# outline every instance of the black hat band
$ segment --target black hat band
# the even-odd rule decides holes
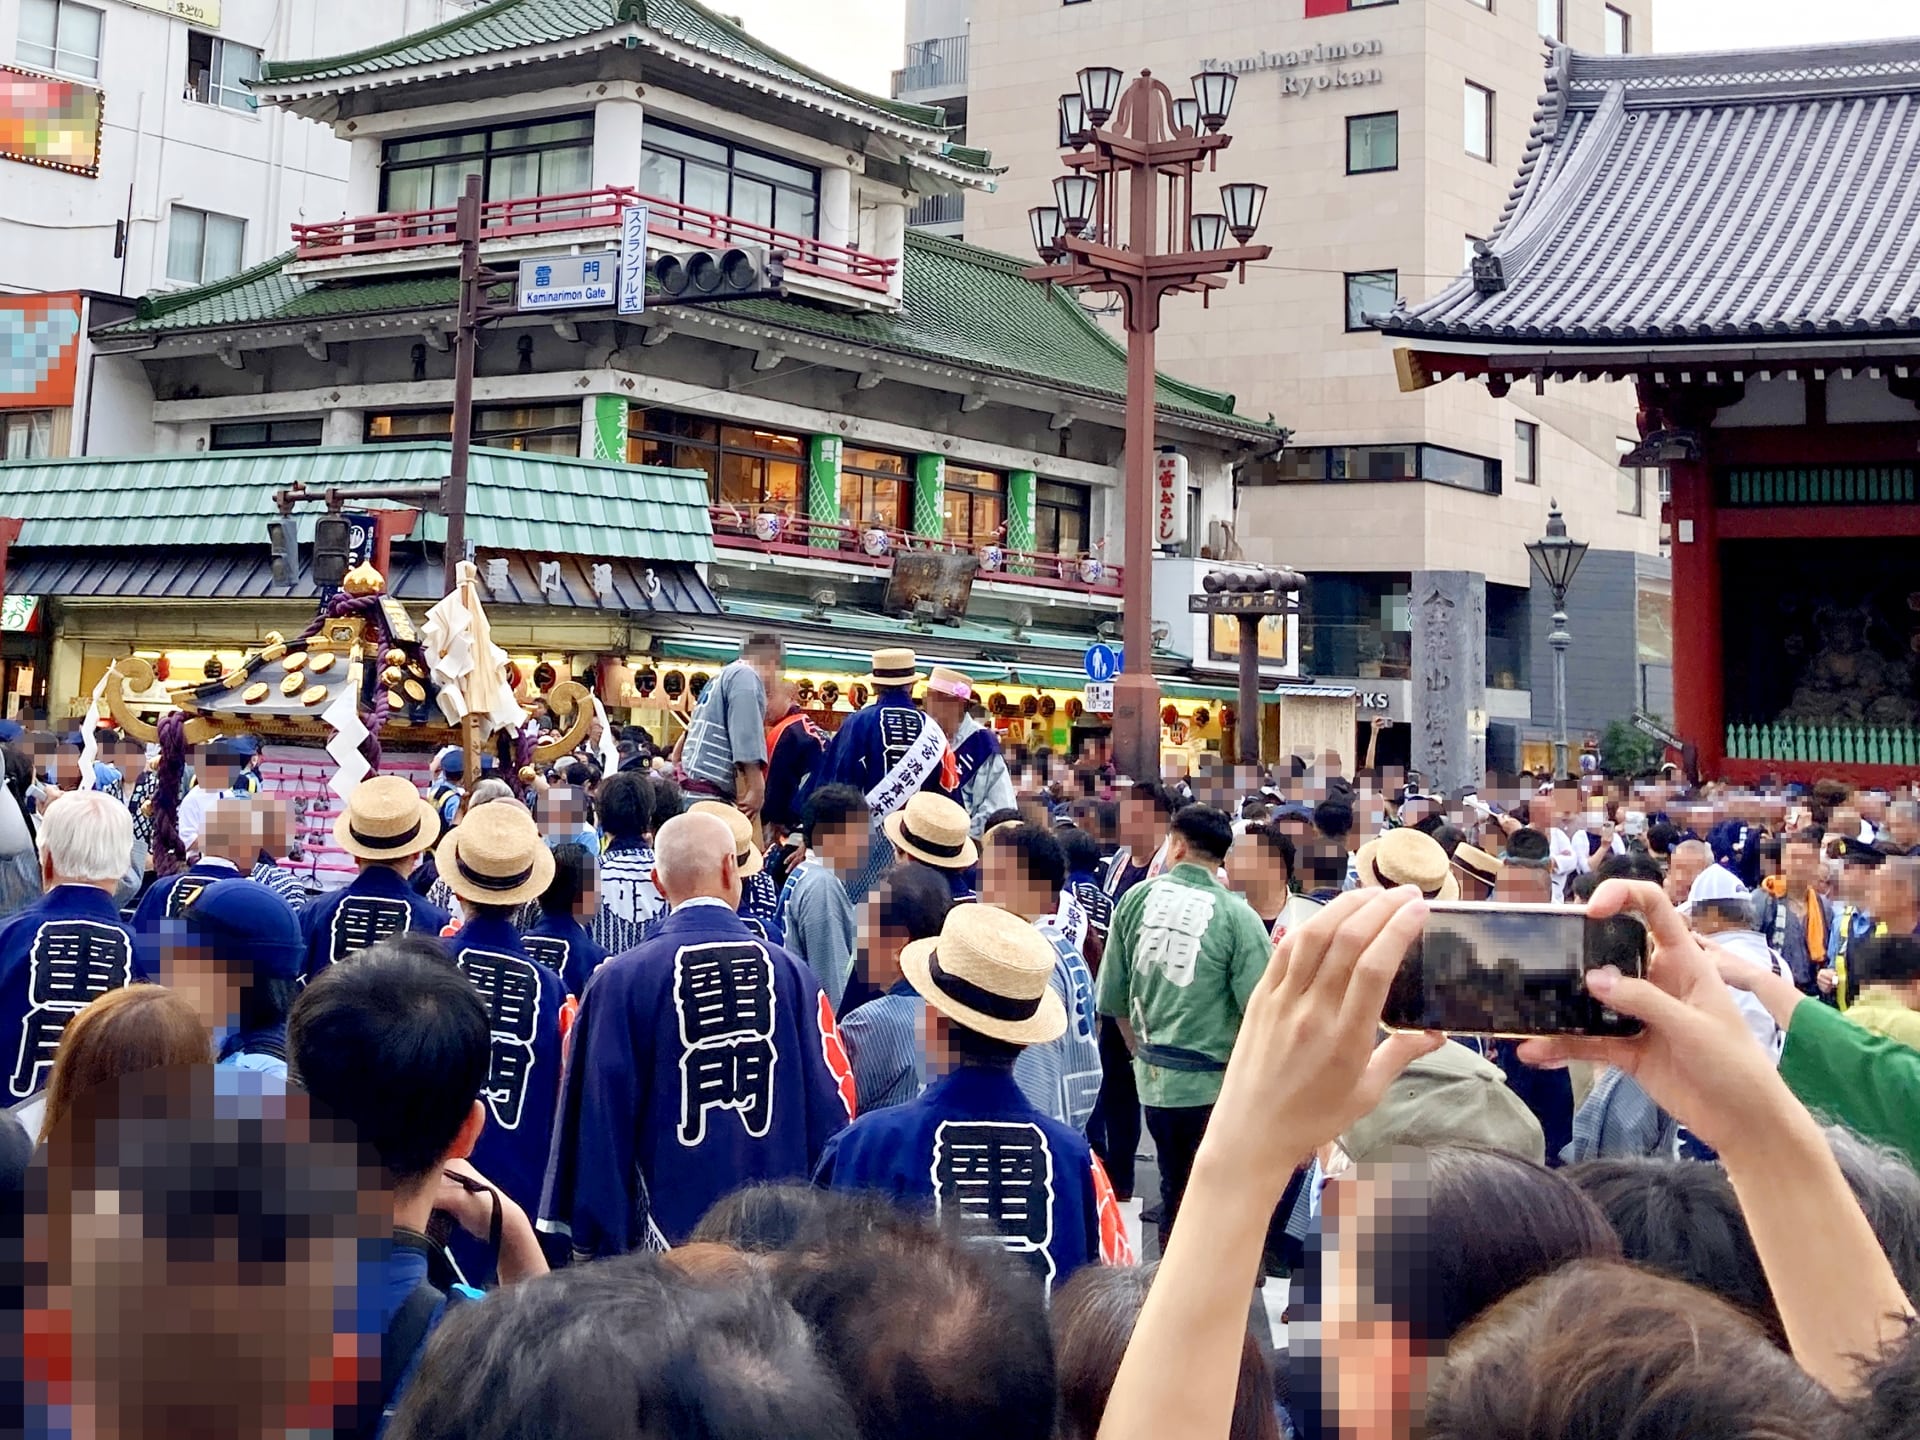
[[[876,668],[872,673],[872,678],[876,684],[904,685],[918,678],[916,668],[910,667],[903,670],[881,670]]]
[[[525,883],[534,874],[534,866],[530,865],[514,874],[506,876],[490,876],[474,871],[459,854],[456,844],[454,858],[458,870],[462,877],[480,889],[498,892],[510,891]]]
[[[964,853],[965,841],[957,843],[944,843],[924,838],[912,830],[903,816],[900,828],[902,841],[938,857],[952,859]]]
[[[936,949],[929,954],[929,974],[945,995],[972,1010],[995,1019],[1011,1022],[1028,1020],[1035,1016],[1040,1008],[1041,996],[1025,999],[1004,996],[948,972],[942,966]]]
[[[413,825],[395,836],[377,836],[369,834],[349,823],[348,834],[357,843],[369,849],[388,851],[398,851],[418,838],[421,831],[421,823],[417,818]]]

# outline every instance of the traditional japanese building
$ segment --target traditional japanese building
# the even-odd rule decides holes
[[[1512,199],[1473,268],[1427,304],[1400,308],[1382,328],[1399,343],[1402,386],[1415,390],[1455,378],[1500,394],[1555,382],[1632,379],[1639,389],[1641,444],[1623,464],[1661,467],[1672,543],[1675,728],[1710,776],[1841,775],[1886,782],[1920,764],[1920,408],[1920,40],[1695,55],[1595,56],[1558,49]],[[1579,576],[1568,599],[1575,639],[1568,668],[1578,676],[1582,628],[1609,621],[1585,605]]]

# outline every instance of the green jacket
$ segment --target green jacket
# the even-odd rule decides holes
[[[1116,908],[1098,977],[1098,1007],[1102,1013],[1127,1019],[1135,1042],[1134,1066],[1142,1104],[1162,1108],[1210,1106],[1219,1096],[1224,1070],[1252,992],[1265,969],[1272,946],[1263,923],[1242,897],[1224,888],[1209,868],[1186,862],[1129,891]]]
[[[1873,1033],[1831,1007],[1809,998],[1794,1008],[1779,1066],[1781,1077],[1811,1111],[1846,1125],[1865,1137],[1897,1149],[1915,1166],[1920,1168],[1920,1052],[1887,1036]]]

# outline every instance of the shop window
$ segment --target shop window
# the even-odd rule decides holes
[[[242,219],[175,204],[171,208],[168,231],[167,279],[193,284],[207,284],[232,276],[242,270],[246,221]]]
[[[51,410],[0,411],[0,457],[8,461],[51,458],[54,416]]]
[[[1411,443],[1324,447],[1290,447],[1272,460],[1263,462],[1243,474],[1242,483],[1253,486],[1305,482],[1363,483],[1418,481],[1443,484],[1483,494],[1501,494],[1501,464],[1497,460],[1437,445]]]
[[[1484,87],[1467,81],[1464,87],[1464,146],[1467,154],[1475,158],[1491,162],[1494,157],[1494,92]]]
[[[724,425],[710,418],[657,409],[634,408],[629,419],[628,462],[698,470],[707,476],[710,501],[743,510],[770,508],[800,514],[805,508],[803,477],[806,452],[806,437],[759,429]]]
[[[1610,5],[1604,7],[1604,52],[1610,55],[1624,55],[1632,52],[1632,16]]]
[[[226,108],[251,112],[256,108],[256,99],[248,84],[259,79],[261,51],[196,30],[189,30],[185,98]]]
[[[99,79],[104,17],[102,10],[68,0],[21,0],[16,56],[21,63],[35,68],[92,79]]]
[[[1373,330],[1368,316],[1384,316],[1393,310],[1398,299],[1398,270],[1380,270],[1376,271],[1347,273],[1345,277],[1345,329],[1350,332]]]
[[[1091,527],[1091,487],[1061,482],[1040,480],[1036,485],[1036,516],[1034,549],[1037,553],[1076,556],[1088,552]]]
[[[840,484],[840,522],[852,528],[878,525],[902,531],[910,526],[913,485],[911,461],[903,454],[845,447],[842,453],[842,470]]]
[[[1515,420],[1515,481],[1522,484],[1535,485],[1539,483],[1539,426],[1534,422]]]
[[[252,422],[235,422],[212,425],[208,447],[210,451],[243,451],[317,446],[322,443],[323,422],[317,418]]]
[[[1370,679],[1407,679],[1411,670],[1411,581],[1405,574],[1315,572],[1314,582],[1301,597],[1301,665],[1310,675]]]
[[[503,200],[580,193],[592,187],[592,118],[588,115],[386,142],[383,153],[383,210],[414,211],[456,204],[469,174],[482,175],[484,199]]]
[[[944,537],[966,547],[975,547],[994,542],[1000,538],[1005,521],[1005,478],[1002,474],[949,464],[946,468],[944,486]]]
[[[475,408],[472,441],[475,445],[570,458],[579,456],[581,409],[576,405]],[[379,413],[368,416],[366,432],[367,443],[396,443],[420,440],[451,440],[452,418],[450,410]]]
[[[1347,171],[1349,175],[1396,170],[1398,165],[1398,112],[1351,116],[1347,121]]]
[[[819,170],[722,140],[648,119],[644,127],[640,188],[644,193],[679,202],[693,208],[808,237],[817,235]]]
[[[1566,0],[1538,0],[1538,32],[1545,38],[1558,43],[1565,40]]]

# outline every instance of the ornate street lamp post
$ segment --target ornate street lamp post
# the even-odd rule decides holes
[[[1194,213],[1193,178],[1231,140],[1223,131],[1238,80],[1232,73],[1207,71],[1192,77],[1192,96],[1178,98],[1146,70],[1129,84],[1115,67],[1093,66],[1080,70],[1078,91],[1061,97],[1058,133],[1069,172],[1054,181],[1053,203],[1029,210],[1031,234],[1043,264],[1025,272],[1028,279],[1120,296],[1127,343],[1123,671],[1115,680],[1113,754],[1122,773],[1151,780],[1159,775],[1160,695],[1150,667],[1155,527],[1151,494],[1155,448],[1156,384],[1155,338],[1165,294],[1221,288],[1227,274],[1270,255],[1270,247],[1248,244],[1259,223],[1267,187],[1246,182],[1221,186],[1219,212]],[[1164,180],[1168,204],[1164,218],[1158,207]]]
[[[1525,547],[1536,570],[1550,588],[1554,601],[1553,628],[1547,640],[1554,652],[1555,727],[1554,748],[1554,779],[1561,780],[1569,776],[1565,658],[1572,638],[1567,628],[1566,594],[1589,545],[1569,538],[1564,518],[1556,500],[1551,502],[1546,534]]]

